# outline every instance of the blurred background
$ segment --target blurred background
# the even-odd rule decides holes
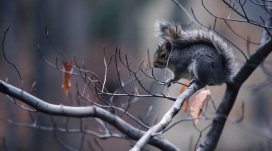
[[[103,53],[103,45],[106,49],[106,58],[109,59],[111,54],[115,51],[116,46],[120,47],[122,53],[127,55],[133,67],[137,68],[143,59],[147,59],[147,49],[150,49],[151,61],[157,46],[157,39],[154,35],[153,25],[156,20],[167,20],[187,25],[191,22],[183,11],[171,1],[161,0],[85,0],[80,1],[68,0],[56,0],[36,1],[32,0],[10,1],[1,0],[0,5],[0,29],[4,30],[10,26],[5,43],[5,51],[8,59],[18,67],[24,81],[24,89],[29,92],[33,83],[36,81],[36,89],[32,94],[48,103],[70,105],[67,97],[61,87],[62,83],[62,73],[45,63],[37,49],[37,45],[39,45],[45,58],[54,64],[58,56],[60,68],[63,58],[55,51],[46,38],[44,27],[47,26],[51,39],[56,46],[64,52],[68,59],[72,61],[75,55],[79,64],[83,61],[86,68],[96,73],[102,78],[104,74]],[[243,124],[227,123],[216,150],[272,150],[271,139],[260,136],[258,132],[248,131],[257,128],[263,130],[268,127],[271,121],[272,106],[271,101],[271,80],[259,67],[244,84],[238,96],[230,117],[234,119],[239,118],[241,114],[241,103],[245,102],[245,111]],[[0,136],[6,143],[8,150],[66,150],[53,138],[53,133],[36,129],[14,126],[0,120]],[[181,123],[173,128],[163,136],[182,150],[189,150],[191,142],[194,146],[200,134],[190,121]],[[131,112],[144,116],[150,106],[153,106],[153,116],[148,120],[152,123],[156,117],[160,119],[173,103],[169,100],[151,99],[142,99],[136,103]],[[29,113],[17,107],[2,94],[0,94],[0,118],[11,119],[18,122],[30,123],[31,119]],[[199,0],[179,1],[188,11],[192,8],[198,20],[204,25],[213,27],[214,19],[203,7]],[[229,22],[233,29],[243,37],[250,37],[251,41],[259,43],[263,29],[246,23]],[[0,79],[4,81],[8,78],[8,83],[20,88],[21,82],[16,70],[4,60],[2,51],[0,57]],[[218,20],[215,29],[225,36],[246,53],[246,42],[231,32],[222,20]],[[105,140],[98,140],[105,150],[126,150],[130,149],[130,143],[124,140],[116,139],[109,139]],[[230,9],[220,1],[212,0],[205,2],[208,10],[221,17],[228,17]],[[250,18],[261,22],[259,15],[265,18],[265,12],[259,7],[249,2],[245,4],[245,10]],[[209,87],[216,106],[219,105],[225,89],[225,85]],[[115,72],[114,66],[110,66],[107,88],[111,91],[117,88],[117,78]],[[78,148],[80,135],[73,135],[59,134],[60,138],[66,143]],[[53,126],[49,116],[41,114],[40,125]],[[245,60],[242,54],[232,45],[239,67]],[[170,89],[170,95],[175,96],[179,94],[180,85],[173,85]],[[199,122],[196,126],[201,130],[211,123],[211,120]],[[75,97],[75,90],[76,79],[72,79],[71,96]],[[248,52],[253,53],[259,45],[250,44]],[[175,121],[185,116],[182,110],[173,121]],[[158,75],[164,71],[155,68],[155,72],[161,80],[165,79]],[[271,69],[271,62],[263,63],[267,69]],[[212,115],[216,112],[210,107],[207,114]],[[78,125],[79,121],[74,118],[72,126]],[[231,18],[242,19],[233,13],[232,13]],[[184,29],[193,29],[199,27],[192,25]],[[0,150],[4,150],[4,144],[1,140]],[[202,141],[207,131],[203,131],[201,139]],[[158,150],[153,147],[147,147],[148,150]],[[88,136],[91,141],[94,136]],[[272,60],[270,55],[267,60]],[[129,77],[122,77],[128,80]],[[55,117],[61,121],[63,119]]]

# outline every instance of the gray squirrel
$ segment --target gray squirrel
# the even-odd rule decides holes
[[[168,21],[158,21],[155,23],[155,27],[156,35],[160,38],[158,48],[154,55],[154,59],[153,66],[156,68],[166,68],[166,67],[172,71],[174,75],[173,79],[168,79],[166,82],[167,86],[169,87],[173,81],[177,81],[182,78],[191,79],[190,84],[195,81],[203,87],[207,85],[220,85],[224,83],[232,82],[233,77],[235,73],[235,61],[234,56],[232,51],[222,39],[210,31],[198,30],[184,31],[179,24],[167,22]]]

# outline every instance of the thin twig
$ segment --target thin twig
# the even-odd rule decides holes
[[[24,81],[23,80],[20,72],[16,65],[7,58],[5,51],[5,47],[4,46],[6,37],[9,30],[10,26],[5,30],[3,30],[4,35],[2,41],[2,49],[3,55],[5,60],[14,67],[18,74],[21,81],[21,89],[24,90]]]

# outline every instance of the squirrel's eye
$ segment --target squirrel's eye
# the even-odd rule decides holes
[[[164,52],[162,53],[161,53],[160,57],[163,59],[167,58],[167,54]]]

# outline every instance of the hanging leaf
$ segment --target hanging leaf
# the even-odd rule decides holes
[[[199,91],[201,92],[197,94],[192,102],[191,106],[190,107],[191,116],[194,118],[194,123],[197,124],[198,122],[198,121],[197,117],[202,113],[203,109],[204,106],[207,99],[210,94],[210,90],[201,90],[203,91]]]
[[[68,90],[70,89],[71,85],[70,78],[71,80],[71,75],[73,71],[72,64],[73,66],[73,62],[67,63],[63,62],[63,70],[66,72],[63,72],[63,83],[62,87],[64,90],[67,96],[68,94]]]
[[[186,100],[185,101],[182,106],[182,108],[184,111],[185,115],[189,114],[188,113],[189,102],[189,98]],[[180,90],[180,94],[184,92],[187,88],[187,86],[182,86]],[[190,81],[186,80],[185,79],[184,84],[188,85],[190,83],[188,82]]]

